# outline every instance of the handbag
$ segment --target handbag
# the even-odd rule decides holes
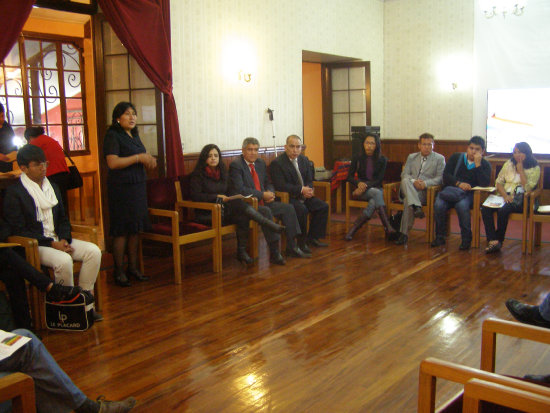
[[[89,292],[84,291],[69,301],[55,302],[46,300],[45,304],[46,310],[46,324],[48,329],[54,330],[77,331],[85,331],[91,327],[94,323],[93,312],[93,306],[94,298]]]
[[[65,187],[69,190],[79,188],[83,186],[83,180],[75,164],[67,152],[63,149],[64,154],[69,160],[72,165],[69,168],[69,173],[67,181],[67,186]]]
[[[446,186],[444,189],[439,192],[438,197],[445,201],[453,203],[459,202],[461,200],[466,196],[466,191],[465,191],[458,187],[454,186]]]

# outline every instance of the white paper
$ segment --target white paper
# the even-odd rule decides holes
[[[10,356],[17,350],[27,343],[31,339],[28,337],[26,337],[12,333],[0,330],[0,361]]]
[[[502,207],[505,203],[504,198],[498,195],[489,195],[483,204],[483,206],[493,208],[498,208]]]
[[[540,213],[550,213],[550,205],[542,205],[538,207],[537,212]]]

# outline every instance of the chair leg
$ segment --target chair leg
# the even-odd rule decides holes
[[[174,269],[175,283],[177,284],[181,284],[181,278],[182,276],[181,272],[182,262],[182,255],[180,249],[181,248],[179,244],[173,244],[173,251]]]
[[[346,233],[349,232],[350,226],[350,208],[348,204],[348,200],[346,200],[346,204],[345,209],[346,209],[345,214],[346,232]]]
[[[140,271],[143,275],[144,271],[144,264],[142,246],[142,240],[141,235],[138,239],[138,256]]]
[[[105,271],[99,271],[98,276],[94,285],[94,298],[95,302],[94,304],[95,308],[98,312],[102,310],[102,294],[103,296],[101,282],[102,275]]]

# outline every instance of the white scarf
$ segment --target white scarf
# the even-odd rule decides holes
[[[38,221],[42,223],[44,231],[44,236],[58,240],[58,238],[55,232],[55,225],[54,223],[52,209],[58,202],[55,192],[48,179],[44,177],[41,187],[27,176],[23,171],[20,178],[22,184],[33,199],[35,204]]]

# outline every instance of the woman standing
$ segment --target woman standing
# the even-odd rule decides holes
[[[148,229],[150,225],[148,215],[145,168],[150,169],[156,168],[156,159],[147,152],[139,137],[137,125],[137,114],[134,105],[128,102],[120,102],[115,107],[112,114],[112,123],[107,132],[104,142],[104,155],[109,169],[107,183],[110,219],[110,234],[113,238],[114,274],[115,283],[120,286],[126,287],[130,286],[128,275],[133,277],[140,281],[146,281],[150,278],[140,273],[137,268],[138,242],[139,232]],[[128,254],[128,269],[124,272],[124,256],[126,249]]]
[[[482,216],[488,243],[484,253],[495,253],[501,249],[504,239],[510,213],[522,212],[523,208],[524,193],[528,193],[535,189],[540,177],[540,166],[533,156],[532,151],[528,143],[524,142],[520,142],[515,145],[511,159],[505,162],[495,182],[496,187],[499,194],[505,201],[504,205],[497,209],[497,227],[495,230],[494,216],[495,208],[482,206]]]
[[[223,225],[236,224],[237,228],[237,253],[236,258],[243,264],[250,265],[255,262],[248,254],[247,250],[250,218],[277,233],[283,232],[284,227],[265,217],[242,199],[228,199],[228,175],[225,165],[221,160],[221,151],[215,144],[209,144],[202,148],[197,164],[191,176],[190,187],[192,200],[198,202],[220,202],[224,205]],[[197,221],[206,224],[211,224],[210,211],[200,210],[195,211]]]
[[[362,212],[344,238],[349,241],[353,238],[354,234],[370,219],[375,211],[377,211],[382,223],[387,237],[391,238],[397,233],[390,224],[385,209],[385,205],[383,196],[382,183],[386,168],[387,158],[381,154],[381,145],[378,136],[371,135],[367,135],[363,142],[362,149],[362,153],[352,159],[347,179],[347,181],[353,184],[356,188],[353,192],[353,196],[357,199],[368,201],[368,205]],[[358,179],[354,179],[357,172]]]
[[[56,140],[46,135],[44,127],[38,126],[26,128],[24,135],[25,139],[31,144],[39,147],[44,151],[48,164],[46,172],[46,176],[50,182],[54,182],[58,186],[61,193],[63,205],[66,213],[68,216],[67,190],[69,175],[69,170],[65,158],[65,154],[62,148]]]

